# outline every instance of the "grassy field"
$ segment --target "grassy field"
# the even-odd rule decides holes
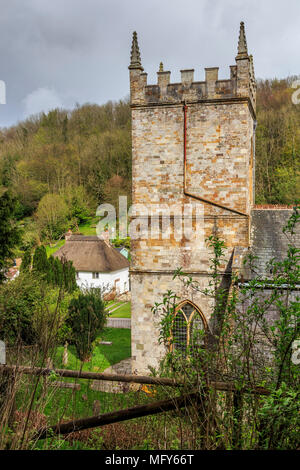
[[[96,230],[96,222],[94,221],[90,222],[92,223],[87,223],[79,226],[79,230],[83,235],[90,236],[95,236],[97,235]]]
[[[49,417],[51,423],[54,423],[61,419],[70,419],[93,415],[93,405],[95,400],[101,401],[101,412],[107,412],[124,407],[131,398],[122,394],[114,394],[95,391],[90,388],[91,384],[91,380],[55,377],[51,380],[63,382],[71,382],[80,384],[80,390],[66,389],[58,389],[48,384],[47,400],[46,405],[43,409],[43,413]],[[76,356],[76,352],[73,346],[68,346],[68,363],[65,367],[62,363],[63,346],[57,348],[53,367],[77,370],[81,369],[85,371],[102,372],[111,365],[116,363],[131,356],[131,347],[130,330],[126,329],[106,328],[96,342],[102,341],[111,341],[113,345],[103,345],[97,344],[94,349],[93,355],[91,361],[82,365]],[[37,392],[35,402],[37,405],[43,394],[43,385],[40,381]],[[21,402],[18,406],[22,407]]]
[[[96,225],[98,221],[99,220],[93,219],[92,220],[83,225],[79,225],[79,232],[84,235],[89,236],[95,236],[97,235],[96,230]],[[65,241],[66,240],[62,239],[56,243],[55,246],[51,247],[50,245],[46,245],[46,251],[48,256],[49,256],[54,253],[65,244]]]
[[[110,366],[118,362],[131,356],[131,333],[129,329],[110,328],[106,328],[100,337],[96,340],[96,345],[94,349],[91,361],[83,364],[82,370],[87,371],[101,372]],[[77,357],[75,347],[71,345],[68,348],[68,357],[69,361],[67,367],[62,365],[63,345],[57,348],[55,360],[55,366],[58,368],[64,368],[76,370],[80,369],[81,363]],[[112,342],[112,346],[97,344],[101,341],[108,341]]]
[[[59,241],[55,244],[56,245],[51,247],[50,245],[45,246],[47,255],[48,257],[52,254],[54,253],[65,244],[65,240],[64,239]]]
[[[118,309],[113,311],[113,313],[109,316],[112,318],[131,318],[131,302],[126,302],[128,303],[122,303],[122,304]]]
[[[112,310],[118,307],[119,305],[120,307],[123,303],[122,301],[118,301],[115,300],[107,302],[106,306],[108,310]]]
[[[127,389],[120,393],[110,393],[93,390],[91,380],[56,377],[53,373],[48,379],[39,378],[37,389],[35,389],[36,378],[29,376],[24,376],[22,389],[17,397],[17,408],[19,412],[25,414],[31,399],[31,393],[35,394],[32,412],[33,417],[46,419],[48,425],[53,425],[59,422],[87,417],[128,408],[156,401],[160,398],[160,389],[151,396],[142,390],[136,391]],[[125,445],[125,449],[154,449],[156,444],[152,442],[152,430],[155,423],[158,429],[163,429],[163,422],[164,416],[149,417],[132,420],[124,425],[119,423],[115,426],[107,426],[74,434],[69,439],[53,437],[33,443],[34,448],[42,450],[71,450],[88,449],[95,450],[122,449]],[[130,336],[130,330],[106,328],[98,339],[113,342],[111,346],[97,344],[94,349],[92,360],[83,365],[83,370],[102,371],[113,364],[129,357],[131,353]],[[81,364],[76,357],[74,347],[68,347],[69,355],[68,369],[80,369]],[[72,382],[80,385],[80,390],[61,388],[57,387],[56,381],[63,382]],[[54,367],[63,368],[62,359],[63,347],[58,347]]]

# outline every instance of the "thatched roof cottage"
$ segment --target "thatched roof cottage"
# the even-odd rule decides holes
[[[129,261],[116,249],[106,240],[100,239],[96,236],[69,235],[66,239],[65,245],[58,250],[53,256],[61,258],[65,258],[72,261],[76,271],[77,283],[80,287],[102,287],[106,293],[114,289],[121,294],[129,290]]]

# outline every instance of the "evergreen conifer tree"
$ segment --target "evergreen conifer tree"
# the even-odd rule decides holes
[[[53,256],[51,254],[48,259],[48,265],[47,280],[50,284],[55,285],[55,260]]]
[[[21,265],[20,270],[22,272],[29,271],[31,267],[31,263],[32,259],[31,249],[29,247],[24,253],[24,254]]]
[[[71,328],[71,332],[72,341],[75,346],[78,356],[81,361],[87,361],[90,359],[93,349],[93,343],[104,327],[106,319],[105,305],[101,297],[101,289],[94,288],[84,293],[80,293],[78,297],[71,300],[68,311],[68,315],[66,321],[67,326]]]
[[[4,281],[5,277],[5,271],[13,257],[13,250],[16,245],[20,242],[21,236],[20,231],[14,224],[14,219],[16,207],[16,201],[7,190],[0,198],[0,222],[1,220],[0,229],[0,283]]]
[[[47,275],[48,271],[48,260],[46,250],[44,246],[43,245],[41,246],[36,248],[33,258],[33,270],[36,272]]]
[[[55,258],[54,261],[54,277],[55,283],[58,287],[62,287],[64,284],[64,278],[63,267],[61,261],[57,258]]]

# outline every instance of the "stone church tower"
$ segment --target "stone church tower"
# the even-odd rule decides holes
[[[148,373],[148,366],[156,366],[163,352],[162,346],[158,344],[158,332],[157,321],[151,310],[156,302],[161,302],[165,292],[170,289],[178,295],[183,303],[187,300],[201,315],[204,323],[209,329],[213,300],[198,293],[193,295],[177,278],[173,280],[174,271],[180,267],[205,289],[211,278],[210,259],[213,255],[203,240],[214,233],[225,241],[227,249],[223,270],[224,282],[230,283],[232,264],[239,249],[249,247],[251,210],[253,204],[255,111],[256,105],[256,89],[252,56],[248,55],[244,24],[241,22],[236,60],[236,65],[230,66],[230,78],[225,80],[218,77],[218,67],[205,69],[205,81],[194,81],[194,69],[181,70],[181,83],[170,83],[171,72],[164,70],[161,63],[157,76],[157,84],[149,85],[142,65],[136,33],[133,34],[130,67],[130,95],[132,112],[133,184],[133,204],[139,208],[132,216],[132,223],[140,224],[142,236],[132,241],[131,287],[132,291],[132,350],[133,372]],[[184,214],[184,223],[190,223],[194,233],[193,237],[175,235]],[[162,211],[162,207],[172,208],[170,218]],[[165,224],[169,219],[170,228]]]

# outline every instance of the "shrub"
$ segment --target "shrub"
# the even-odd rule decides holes
[[[47,194],[40,200],[36,214],[37,222],[41,235],[47,239],[52,240],[57,239],[66,229],[68,225],[68,208],[63,198],[56,194]]]
[[[48,268],[48,262],[47,257],[46,250],[44,246],[40,246],[36,248],[33,258],[33,270],[38,273],[42,274],[47,272]]]
[[[44,279],[51,285],[54,287],[59,287],[70,293],[74,292],[77,288],[76,279],[76,272],[74,267],[72,261],[68,261],[65,257],[60,260],[59,258],[55,258],[51,255],[48,259],[47,257],[46,250],[44,246],[39,246],[36,250],[33,257],[33,272],[40,277]]]
[[[101,296],[101,289],[93,288],[84,293],[80,293],[77,298],[73,298],[70,303],[68,313],[66,320],[66,326],[71,329],[71,339],[76,349],[78,357],[82,361],[88,361],[91,355],[93,347],[93,343],[104,327],[106,319],[105,306]]]
[[[36,338],[35,331],[32,322],[33,315],[41,301],[41,294],[38,281],[27,274],[21,275],[12,282],[9,282],[1,286],[0,293],[0,339],[11,345],[18,341],[20,341],[26,345],[34,344]]]
[[[21,239],[21,234],[20,229],[16,227],[14,223],[16,199],[12,197],[7,190],[0,198],[0,218],[1,222],[0,227],[0,282],[2,282],[6,279],[4,273],[7,268],[12,260],[14,256],[14,249]]]
[[[26,249],[26,250],[22,259],[22,261],[20,269],[21,272],[26,271],[28,272],[30,270],[31,266],[32,255],[31,254],[31,250],[30,248]]]
[[[300,279],[299,257],[300,251],[295,245],[296,225],[300,220],[299,207],[294,207],[294,211],[283,230],[287,235],[289,242],[286,256],[282,261],[270,260],[267,266],[269,274],[268,279],[256,273],[255,258],[251,253],[243,259],[251,274],[243,283],[236,273],[232,274],[230,289],[222,283],[222,265],[226,244],[216,236],[211,236],[206,241],[214,253],[211,263],[211,278],[205,287],[179,268],[173,276],[182,281],[184,286],[212,301],[214,306],[208,328],[188,308],[184,314],[184,305],[179,302],[180,298],[171,290],[165,293],[162,302],[156,302],[153,308],[160,330],[159,340],[165,347],[166,353],[161,362],[159,370],[151,372],[172,377],[177,382],[181,382],[182,393],[197,389],[204,398],[200,406],[195,406],[194,414],[189,410],[190,426],[198,433],[199,449],[295,449],[300,421],[298,402],[299,398],[299,366],[291,360],[294,342],[299,338],[300,328],[299,296],[297,290]],[[198,330],[199,340],[193,343],[193,334]]]

